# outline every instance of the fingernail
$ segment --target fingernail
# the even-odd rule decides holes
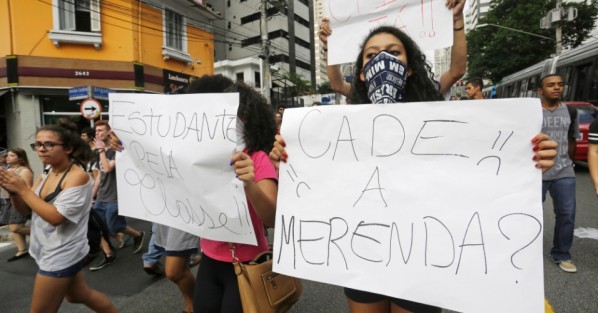
[[[532,139],[532,143],[536,144],[539,140],[539,138],[537,137],[535,137]]]
[[[532,159],[535,161],[539,160],[538,159],[537,155],[534,155]]]
[[[537,168],[541,168],[541,165],[538,163],[536,163],[535,166]]]
[[[233,161],[232,160],[229,164],[231,167],[233,165]]]
[[[237,178],[239,178],[239,176],[237,175],[234,176]]]
[[[284,141],[282,144],[283,147],[286,147],[286,143]]]
[[[284,158],[288,158],[288,154],[287,153],[283,153],[283,156]]]
[[[285,157],[284,157],[281,159],[283,163],[286,163],[287,162],[287,158]]]
[[[539,146],[537,145],[536,144],[533,148],[533,151],[538,151],[539,150]]]

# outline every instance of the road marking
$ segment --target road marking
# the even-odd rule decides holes
[[[548,301],[549,300],[545,299],[545,313],[554,313],[553,309],[551,305]]]
[[[586,238],[598,240],[598,229],[587,227],[579,227],[574,230],[574,235],[580,238]]]
[[[13,243],[9,242],[3,242],[5,243],[0,243],[0,248],[11,245]]]

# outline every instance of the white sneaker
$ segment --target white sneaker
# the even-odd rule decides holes
[[[568,260],[567,261],[563,261],[559,262],[559,265],[560,269],[564,271],[569,273],[573,273],[577,272],[577,268],[573,262],[574,261]]]

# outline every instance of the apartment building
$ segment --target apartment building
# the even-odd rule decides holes
[[[4,43],[0,48],[0,147],[26,147],[33,139],[37,127],[54,122],[61,117],[72,118],[80,127],[89,126],[95,117],[88,120],[81,111],[81,101],[90,97],[98,101],[102,112],[97,119],[107,119],[109,110],[107,93],[115,92],[171,93],[183,88],[195,77],[214,72],[214,31],[211,21],[221,17],[198,1],[184,0],[174,0],[166,2],[149,0],[62,0],[18,1],[0,0],[0,42]]]

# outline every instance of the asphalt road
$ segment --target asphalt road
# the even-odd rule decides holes
[[[108,295],[122,312],[180,312],[184,305],[175,285],[166,279],[152,277],[143,272],[140,254],[132,255],[130,244],[117,252],[117,263],[97,272],[90,272],[84,268],[84,275],[89,285]],[[594,239],[575,237],[572,252],[574,260],[578,267],[578,273],[572,274],[563,272],[548,259],[548,252],[552,244],[554,216],[550,199],[544,204],[544,254],[545,296],[555,312],[562,313],[598,312],[598,242]],[[3,262],[15,252],[14,244],[0,248],[0,306],[0,313],[19,313],[28,311],[34,278],[37,268],[33,260],[29,258],[10,263]],[[348,308],[341,288],[304,280],[304,293],[298,304],[293,307],[292,312],[347,312]],[[577,165],[577,209],[576,228],[585,227],[598,228],[598,199],[595,194],[586,167]],[[65,302],[59,311],[65,313],[90,312],[84,306]],[[151,227],[147,222],[130,219],[129,223],[136,228],[149,231]]]

